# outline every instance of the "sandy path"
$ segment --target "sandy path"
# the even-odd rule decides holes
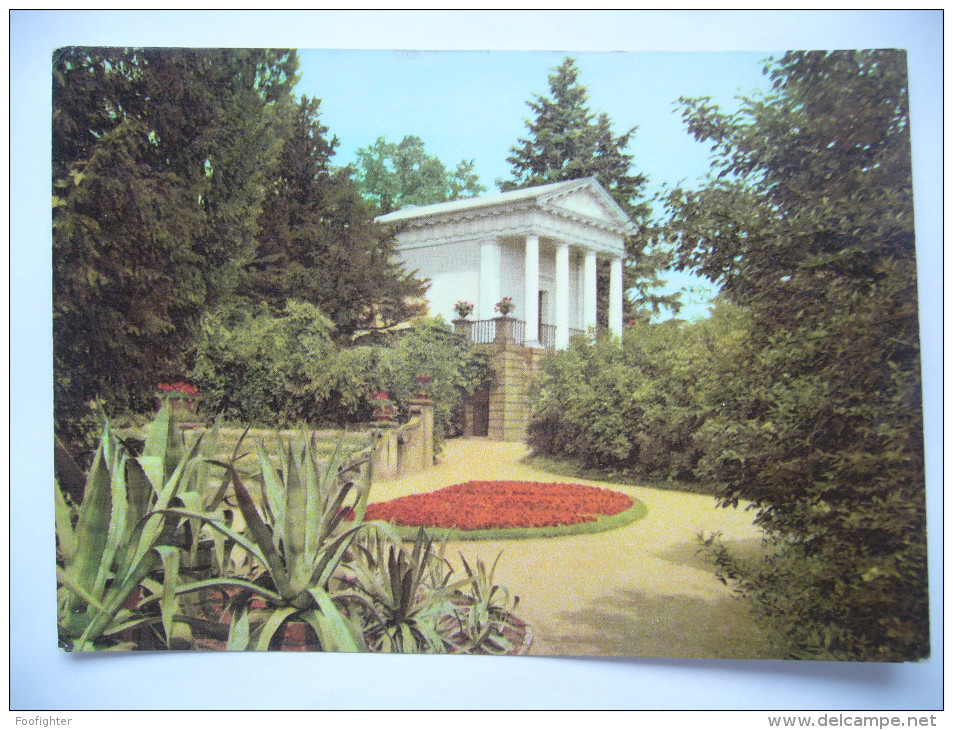
[[[495,580],[520,596],[519,615],[532,625],[535,636],[532,654],[745,658],[766,657],[758,631],[744,604],[714,577],[713,569],[697,554],[697,533],[721,532],[728,544],[748,553],[760,549],[760,533],[751,523],[751,512],[717,508],[712,497],[573,479],[578,482],[617,489],[643,501],[648,508],[648,516],[623,528],[598,534],[544,539],[449,543],[447,557],[462,551],[468,560],[478,557],[489,563],[503,550]],[[555,475],[534,469],[520,460],[529,453],[524,445],[473,439],[448,440],[439,465],[423,474],[375,484],[371,501],[380,501],[476,479],[559,481]]]

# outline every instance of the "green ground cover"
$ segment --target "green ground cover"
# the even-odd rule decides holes
[[[670,479],[649,478],[629,471],[585,466],[583,460],[578,458],[546,456],[533,454],[522,461],[529,466],[556,475],[592,481],[606,482],[628,486],[647,487],[664,490],[716,496],[715,488],[705,483]]]

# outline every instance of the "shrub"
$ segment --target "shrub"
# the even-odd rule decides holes
[[[191,379],[204,394],[204,409],[224,414],[226,418],[248,422],[284,426],[303,421],[321,420],[331,415],[333,398],[326,376],[336,358],[336,348],[331,338],[333,325],[315,306],[303,302],[289,302],[282,314],[276,315],[266,308],[234,305],[217,310],[206,316],[197,346]]]
[[[627,329],[622,339],[603,335],[594,340],[574,339],[568,349],[547,359],[534,390],[533,415],[529,429],[529,444],[539,453],[582,458],[587,466],[622,469],[657,478],[690,480],[707,447],[700,428],[718,410],[725,395],[719,373],[726,367],[733,367],[745,337],[747,322],[741,311],[721,302],[710,319],[689,323],[672,320],[658,324],[643,324]]]
[[[332,422],[340,423],[368,421],[372,415],[374,394],[388,390],[402,419],[409,417],[410,401],[424,388],[434,401],[435,425],[438,441],[450,427],[452,414],[466,392],[471,391],[485,377],[486,365],[466,341],[456,335],[439,319],[420,319],[401,332],[379,336],[377,343],[343,346],[334,341],[333,325],[315,306],[301,302],[290,302],[280,315],[265,309],[228,308],[207,317],[197,349],[191,377],[204,394],[206,409],[231,419],[274,426]]]

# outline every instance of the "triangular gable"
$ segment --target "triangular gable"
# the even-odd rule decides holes
[[[461,215],[470,217],[491,216],[507,212],[514,205],[520,206],[535,205],[541,210],[588,224],[625,234],[632,231],[635,227],[626,214],[594,177],[559,182],[477,198],[471,198],[417,207],[409,207],[375,218],[380,223],[404,223],[420,228],[445,224],[448,218]]]
[[[621,208],[594,178],[589,178],[582,184],[567,190],[561,190],[552,194],[540,196],[539,202],[547,207],[564,211],[581,216],[614,228],[629,228],[632,224]]]
[[[607,223],[619,223],[609,212],[603,202],[598,200],[590,189],[573,192],[569,195],[561,196],[551,201],[552,205],[578,213],[594,219],[601,220]]]

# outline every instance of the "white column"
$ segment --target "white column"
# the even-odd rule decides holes
[[[608,323],[610,331],[617,335],[621,336],[623,329],[622,317],[623,315],[623,303],[622,258],[614,258],[611,260],[609,290],[608,317]]]
[[[596,252],[586,250],[584,262],[583,295],[583,329],[587,331],[591,327],[595,327],[597,323],[597,261]]]
[[[480,255],[480,273],[478,315],[479,319],[489,319],[497,316],[494,307],[501,297],[501,255],[499,243],[495,241],[486,241],[481,244]]]
[[[526,321],[525,330],[525,342],[527,346],[539,347],[539,303],[538,299],[539,293],[539,239],[537,235],[530,234],[526,236],[525,246],[524,289],[524,309]]]
[[[560,242],[557,247],[555,263],[555,324],[556,328],[555,345],[557,349],[563,349],[568,346],[569,340],[569,244]]]

